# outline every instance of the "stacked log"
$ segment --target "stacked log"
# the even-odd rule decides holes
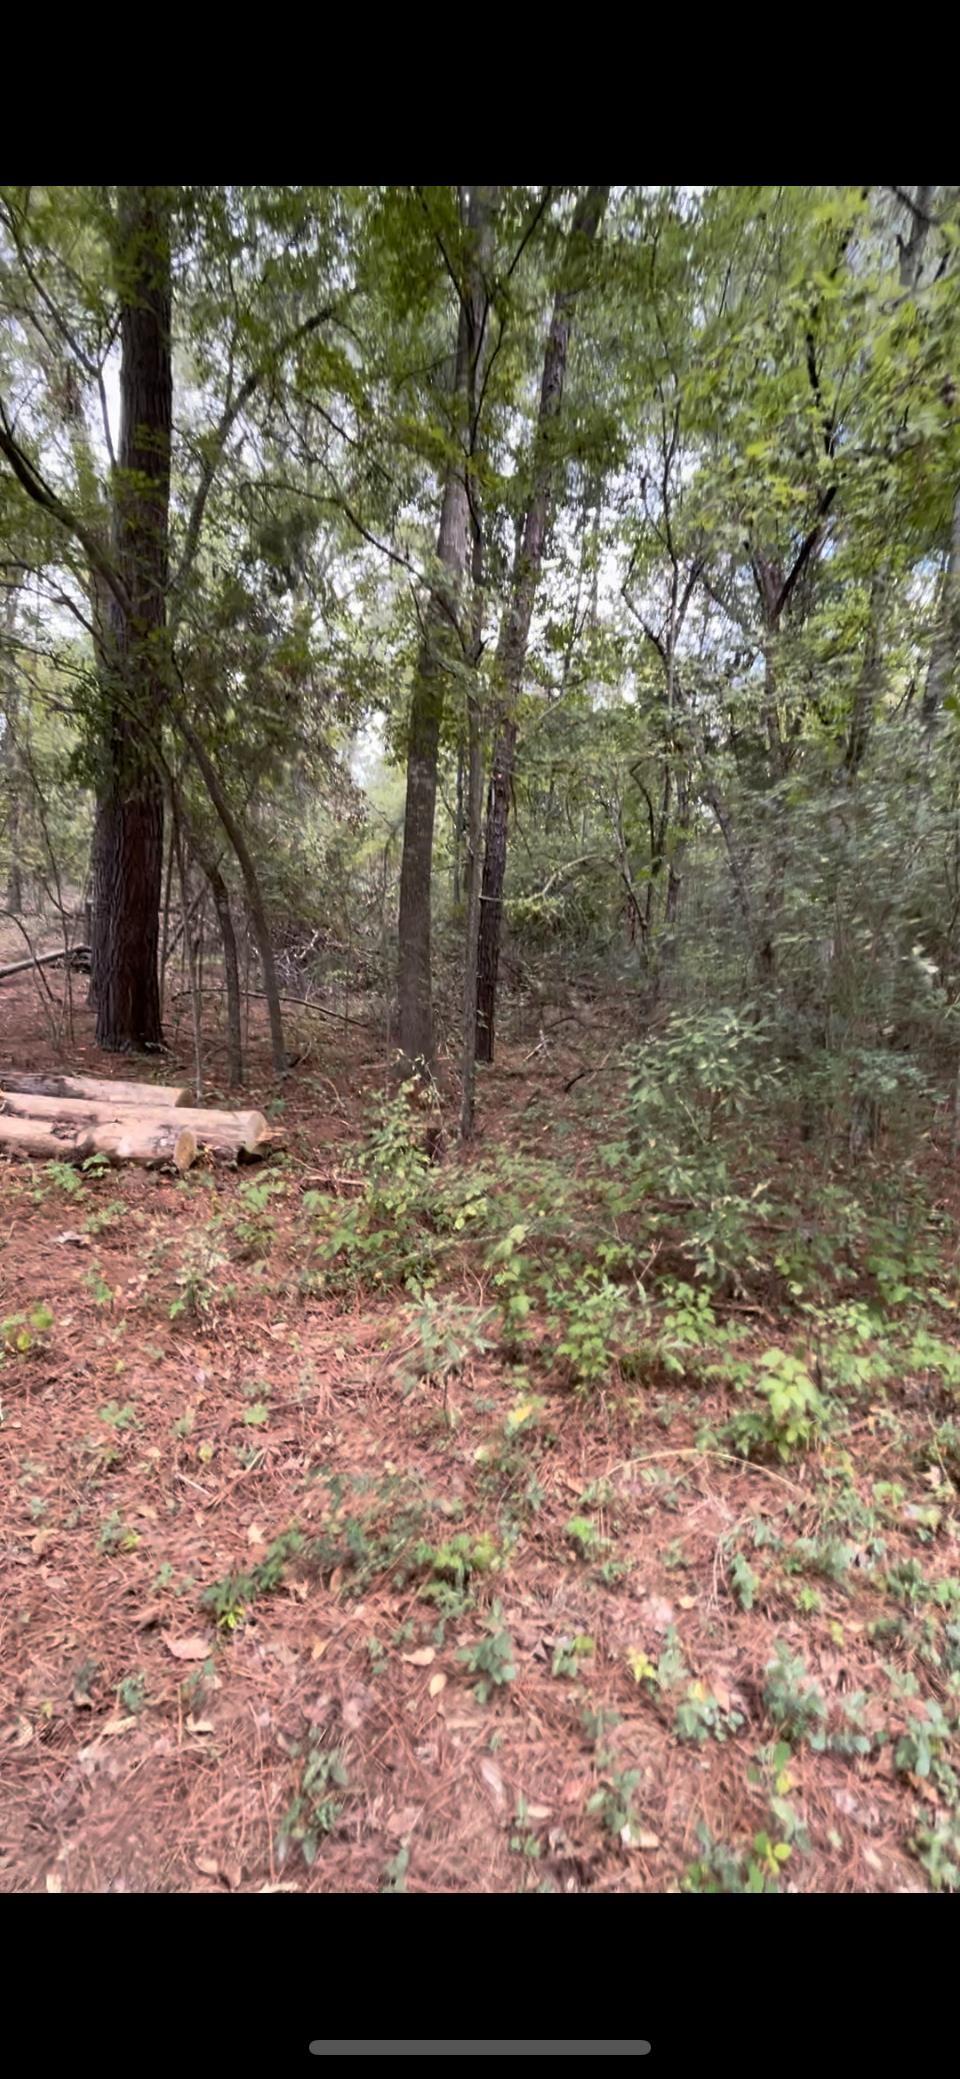
[[[0,1151],[36,1159],[65,1161],[80,1164],[96,1153],[113,1163],[130,1162],[146,1166],[173,1165],[182,1172],[192,1166],[198,1152],[195,1134],[188,1128],[170,1124],[173,1113],[143,1118],[131,1111],[126,1122],[116,1118],[105,1122],[71,1125],[36,1118],[8,1115],[5,1110],[0,1115]]]
[[[184,1171],[204,1149],[217,1160],[235,1163],[243,1156],[263,1155],[278,1142],[261,1111],[251,1110],[232,1112],[189,1105],[187,1089],[80,1077],[35,1075],[0,1070],[0,1151],[79,1162],[99,1153],[112,1162],[131,1162],[149,1165],[169,1163]]]
[[[115,1106],[133,1104],[149,1110],[188,1106],[191,1101],[189,1088],[49,1073],[30,1073],[0,1069],[0,1094],[12,1093],[46,1097],[85,1099],[95,1102],[105,1100]]]

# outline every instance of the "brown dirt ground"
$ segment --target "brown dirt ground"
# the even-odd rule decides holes
[[[623,1385],[584,1403],[548,1383],[549,1424],[533,1460],[544,1497],[482,1601],[498,1595],[515,1646],[516,1679],[479,1704],[455,1648],[480,1632],[475,1611],[435,1642],[436,1613],[387,1564],[356,1595],[339,1568],[323,1582],[290,1576],[230,1633],[215,1630],[201,1592],[232,1569],[249,1567],[294,1522],[309,1532],[329,1499],[324,1473],[369,1492],[389,1473],[439,1541],[454,1528],[498,1535],[504,1501],[477,1458],[516,1398],[506,1367],[488,1352],[445,1381],[411,1375],[412,1310],[392,1297],[349,1308],[300,1294],[305,1239],[298,1189],[336,1170],[384,1064],[374,1037],[312,1019],[310,1051],[284,1088],[290,1183],[264,1263],[235,1256],[214,1277],[210,1310],[170,1320],[178,1264],[217,1214],[233,1210],[241,1178],[225,1169],[180,1180],[126,1168],[71,1195],[30,1164],[0,1162],[0,1316],[45,1301],[55,1322],[34,1351],[1,1364],[0,1888],[9,1891],[380,1891],[404,1846],[409,1891],[622,1891],[675,1889],[698,1852],[697,1823],[737,1850],[770,1824],[768,1793],[747,1771],[772,1734],[762,1708],[763,1671],[778,1638],[803,1655],[829,1702],[865,1688],[872,1714],[896,1732],[915,1707],[894,1695],[867,1630],[882,1608],[873,1589],[819,1584],[823,1608],[804,1617],[773,1572],[747,1615],[727,1587],[722,1543],[749,1518],[801,1536],[818,1524],[817,1467],[755,1468],[694,1448],[705,1405],[686,1410],[682,1383],[662,1392]],[[796,1748],[791,1796],[811,1839],[785,1872],[788,1888],[815,1891],[924,1891],[928,1881],[907,1846],[930,1787],[895,1776],[889,1744],[864,1762]],[[746,1724],[724,1743],[686,1744],[626,1664],[631,1648],[656,1657],[672,1624],[691,1670]],[[148,1072],[96,1051],[88,1012],[76,1010],[74,1043],[57,1056],[28,976],[0,991],[0,1061],[120,1076]],[[342,1754],[348,1784],[312,1868],[281,1839],[311,1741]],[[881,1407],[866,1414],[856,1437],[858,1486],[902,1475],[903,1438],[929,1435],[930,1410],[905,1391],[895,1446]],[[611,1587],[573,1552],[564,1528],[587,1484],[603,1480],[611,1497],[598,1517],[629,1570]],[[510,1138],[546,1071],[510,1048],[483,1087],[487,1133]],[[614,1770],[636,1770],[634,1838],[624,1843],[587,1803]],[[584,1633],[595,1641],[577,1679],[552,1672],[557,1643]],[[956,1573],[956,1515],[948,1508],[936,1539],[935,1574]],[[266,1104],[275,1092],[262,1043],[254,1055],[251,1100]],[[583,1715],[615,1712],[603,1762]],[[908,1528],[891,1528],[890,1551],[930,1561]],[[163,1080],[179,1080],[189,1041],[181,1025]],[[85,1222],[115,1206],[99,1233]]]

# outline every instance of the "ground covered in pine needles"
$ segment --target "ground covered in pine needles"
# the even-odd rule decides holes
[[[831,1415],[788,1449],[742,1455],[729,1432],[746,1374],[797,1339],[757,1276],[714,1308],[724,1363],[644,1326],[593,1367],[542,1311],[511,1308],[510,1248],[461,1256],[455,1220],[445,1272],[378,1284],[385,1245],[355,1221],[365,1184],[357,1155],[369,1093],[385,1088],[386,1062],[373,1034],[314,1020],[306,1057],[278,1091],[259,1052],[249,1095],[287,1128],[288,1155],[257,1170],[196,1169],[183,1178],[126,1169],[79,1176],[59,1166],[0,1163],[2,1563],[0,1673],[0,1887],[8,1891],[923,1891],[956,1883],[959,1629],[956,1386],[950,1367],[956,1277],[943,1163],[930,1154],[929,1197],[939,1207],[941,1342],[881,1361],[866,1316],[852,1325],[845,1368],[822,1384]],[[478,1164],[556,1150],[575,1167],[613,1087],[583,1074],[579,1056],[508,1047],[481,1083]],[[0,1063],[183,1080],[182,1053],[150,1068],[98,1055],[84,1010],[59,1057],[42,1029],[30,978],[3,989]],[[330,1225],[345,1220],[349,1275],[331,1275]],[[438,1181],[457,1171],[456,1149],[430,1144]]]

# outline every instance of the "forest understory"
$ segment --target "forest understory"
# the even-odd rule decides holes
[[[857,1166],[861,1229],[830,1227],[843,1166],[784,1127],[767,1154],[765,1202],[743,1277],[698,1288],[682,1205],[616,1206],[593,1191],[625,1078],[582,1074],[584,1053],[507,1043],[479,1081],[480,1135],[465,1158],[446,1140],[442,1068],[431,1130],[391,1088],[385,1050],[326,1020],[282,1085],[272,1076],[266,1031],[251,1036],[251,1100],[284,1125],[288,1151],[265,1164],[185,1175],[4,1163],[0,1276],[3,1521],[0,1887],[7,1891],[908,1891],[954,1885],[960,1844],[956,1671],[960,1666],[957,1180],[948,1137],[929,1136],[915,1166],[881,1144]],[[70,1054],[54,1055],[29,975],[4,985],[1,1064],[130,1074],[130,1060],[99,1054],[82,1008]],[[176,1050],[136,1072],[173,1082],[186,1067]],[[794,1205],[793,1259],[786,1261],[783,1205]]]

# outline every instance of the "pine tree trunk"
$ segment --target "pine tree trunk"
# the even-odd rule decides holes
[[[159,188],[122,188],[118,202],[117,261],[121,295],[120,443],[113,498],[114,557],[126,596],[124,604],[112,598],[107,646],[112,713],[104,747],[104,773],[98,798],[94,869],[96,1043],[110,1052],[162,1046],[158,953],[163,844],[163,797],[159,756],[160,719],[170,691],[165,615],[168,551],[172,401],[170,249],[166,199]]]

